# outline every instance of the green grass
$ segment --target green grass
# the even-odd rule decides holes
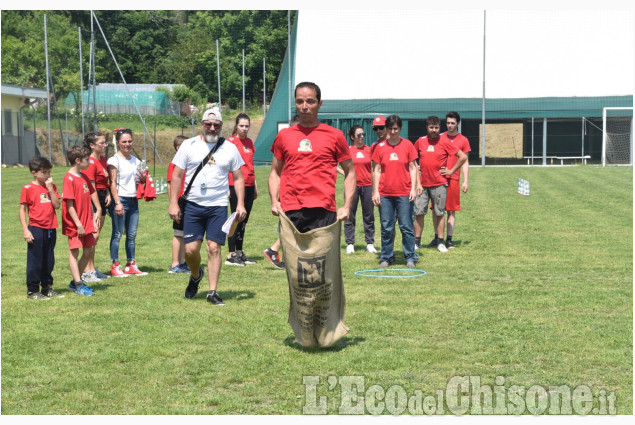
[[[417,389],[427,396],[445,388],[452,376],[480,376],[482,383],[493,387],[495,376],[505,376],[505,386],[588,385],[596,395],[602,390],[616,392],[617,414],[632,414],[633,238],[633,169],[588,167],[542,168],[471,168],[469,193],[462,198],[464,211],[457,214],[456,249],[444,254],[428,249],[421,250],[419,267],[428,273],[423,277],[408,279],[376,279],[354,275],[354,271],[377,268],[377,259],[363,250],[362,224],[358,225],[357,253],[342,256],[349,334],[330,349],[301,349],[295,342],[287,321],[288,287],[284,271],[274,270],[261,253],[275,240],[277,220],[271,214],[266,188],[267,168],[256,168],[261,195],[256,202],[247,230],[245,251],[259,263],[245,268],[223,267],[218,289],[228,305],[217,309],[205,302],[203,293],[193,300],[183,299],[187,277],[169,274],[171,229],[166,195],[142,205],[137,244],[137,264],[150,275],[94,284],[95,296],[84,298],[66,292],[66,298],[40,302],[27,300],[24,280],[26,251],[18,218],[19,188],[31,180],[27,169],[2,169],[2,414],[301,414],[306,400],[303,375],[319,376],[318,396],[328,396],[328,413],[338,413],[340,386],[329,390],[328,376],[363,375],[366,389],[376,384],[387,390],[391,385],[400,384],[410,396]],[[66,239],[59,230],[56,250],[55,287],[64,290],[70,279]],[[109,268],[108,242],[111,226],[108,221],[97,249],[97,265],[103,272]],[[517,177],[531,181],[531,196],[525,197],[516,193]],[[61,183],[65,168],[53,169],[54,180]],[[403,267],[398,233],[396,269]],[[429,222],[425,223],[423,243],[432,238]],[[158,178],[165,174],[166,167],[157,167]]]

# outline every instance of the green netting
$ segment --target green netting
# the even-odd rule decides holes
[[[133,91],[129,92],[124,90],[104,90],[96,89],[96,102],[98,112],[107,113],[136,113],[134,106],[135,103],[141,114],[170,114],[174,113],[172,103],[165,92],[153,91]],[[83,107],[85,112],[92,110],[93,96],[92,90],[85,90],[83,93]],[[76,95],[72,93],[66,98],[65,105],[68,108],[77,108]]]

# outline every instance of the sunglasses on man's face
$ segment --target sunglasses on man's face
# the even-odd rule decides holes
[[[359,138],[363,138],[367,136],[366,135],[365,133],[359,133],[355,135],[355,136]]]
[[[376,126],[372,128],[374,129],[372,130],[377,131],[381,131],[385,129],[385,126]]]
[[[204,122],[202,123],[204,127],[211,127],[218,128],[222,127],[222,123],[214,123],[208,122]]]

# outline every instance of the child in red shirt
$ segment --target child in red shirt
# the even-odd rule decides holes
[[[60,208],[60,198],[56,186],[50,176],[51,164],[47,158],[35,157],[29,161],[29,169],[34,178],[33,182],[24,186],[21,193],[19,215],[25,240],[28,244],[27,249],[26,277],[27,281],[27,295],[28,299],[45,300],[55,297],[64,297],[52,289],[53,280],[52,273],[55,261],[54,252],[56,241],[56,230],[58,224],[55,210]],[[27,214],[30,221],[27,225]],[[40,283],[42,288],[40,293]]]
[[[93,232],[100,227],[100,220],[102,219],[100,203],[96,192],[89,179],[82,171],[88,168],[91,151],[84,146],[75,145],[67,151],[67,158],[72,165],[64,177],[63,190],[62,227],[64,235],[68,236],[69,246],[69,264],[73,279],[69,285],[69,289],[79,295],[89,296],[93,294],[93,290],[82,282],[80,270],[85,270],[88,261],[94,254],[96,242]],[[79,248],[83,248],[82,257],[78,260]],[[93,217],[92,204],[97,211]]]

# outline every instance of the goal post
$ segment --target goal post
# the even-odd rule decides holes
[[[602,130],[602,166],[611,165],[633,165],[634,161],[633,118],[633,107],[604,107],[602,118],[603,125]]]

